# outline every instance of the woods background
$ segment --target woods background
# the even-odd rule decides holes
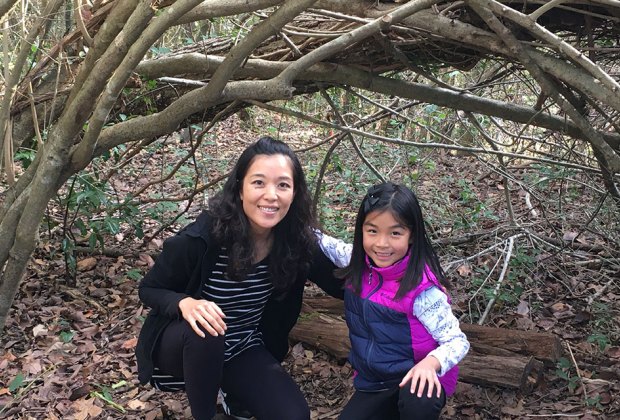
[[[431,234],[452,284],[455,311],[464,323],[551,333],[561,339],[565,350],[540,392],[551,405],[507,403],[501,389],[485,415],[491,418],[540,412],[608,416],[620,413],[618,391],[620,316],[618,310],[620,173],[620,2],[608,0],[569,1],[413,0],[408,2],[304,0],[274,1],[0,0],[2,26],[0,236],[1,415],[26,415],[34,406],[39,407],[35,418],[91,415],[99,409],[124,418],[157,412],[158,401],[139,396],[128,355],[120,379],[106,362],[105,375],[87,367],[93,353],[105,359],[107,343],[115,343],[129,355],[144,311],[135,298],[135,286],[166,237],[190,220],[218,187],[241,150],[263,133],[285,140],[298,151],[313,190],[316,210],[326,231],[348,240],[357,204],[368,186],[386,178],[412,186],[421,199]],[[327,402],[315,385],[307,387],[315,419],[335,415],[349,391]],[[54,353],[72,354],[78,385],[57,384],[63,363]],[[449,404],[450,416],[468,418],[467,409],[485,403],[471,396]],[[332,359],[321,373],[346,384],[347,376]],[[316,366],[316,358],[300,362],[307,354],[297,351],[290,366]]]

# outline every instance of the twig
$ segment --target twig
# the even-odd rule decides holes
[[[362,151],[357,144],[353,136],[350,132],[346,132],[342,134],[346,135],[353,146],[356,152],[360,158],[366,165],[377,177],[381,182],[385,182],[385,178],[364,155]],[[320,93],[328,103],[339,121],[343,126],[347,126],[346,122],[335,104],[325,90],[326,89],[321,88]]]
[[[16,395],[13,399],[13,402],[19,403],[23,398],[26,394],[29,389],[34,387],[38,380],[51,371],[56,369],[56,364],[52,364],[43,371],[41,372],[26,385],[18,390]],[[0,408],[0,416],[11,405],[7,404]]]
[[[501,286],[503,282],[508,268],[509,262],[512,256],[512,252],[514,244],[514,237],[510,237],[508,240],[508,249],[504,260],[504,264],[495,288],[493,292],[493,296],[490,300],[483,314],[479,320],[477,324],[481,325],[484,323],[494,304],[498,295]]]
[[[126,249],[118,248],[113,248],[107,247],[102,250],[99,248],[94,249],[88,246],[75,246],[74,251],[76,253],[84,254],[89,255],[101,255],[106,257],[117,258],[121,256],[126,257],[133,257],[138,258],[142,254],[146,254],[154,258],[155,258],[159,255],[159,251],[135,251]]]
[[[588,398],[586,387],[584,385],[583,379],[581,375],[581,373],[576,361],[571,347],[570,342],[567,341],[566,344],[573,363],[575,367],[576,371],[576,373],[581,383],[583,392],[584,394],[584,401],[587,402]]]
[[[536,209],[533,206],[530,199],[531,195],[529,191],[527,191],[525,195],[525,202],[532,216],[532,217],[536,218],[538,217],[538,213]]]
[[[594,294],[592,296],[588,297],[587,301],[588,305],[590,305],[602,295],[611,284],[615,283],[617,279],[612,277],[609,277],[609,279],[605,285],[599,290]]]
[[[546,12],[551,9],[561,4],[566,2],[566,0],[553,0],[541,6],[541,7],[537,9],[533,12],[529,14],[530,18],[535,21]]]
[[[15,174],[15,165],[13,159],[13,139],[12,135],[13,127],[13,118],[9,118],[6,124],[6,130],[4,134],[4,145],[3,149],[4,157],[4,165],[6,176],[6,181],[10,188],[16,184]],[[3,166],[0,162],[0,168]]]
[[[332,416],[339,413],[341,410],[340,406],[339,408],[333,410],[327,413],[325,413],[319,416],[318,419],[328,419]]]
[[[107,308],[94,299],[90,297],[85,295],[77,289],[60,285],[59,287],[60,291],[70,296],[76,300],[82,300],[85,302],[89,303],[93,306],[97,308],[100,312],[107,313],[109,312]]]
[[[491,136],[482,126],[471,112],[464,112],[469,121],[475,126],[482,137],[490,146],[494,151],[499,151],[499,147],[495,144],[495,140],[491,138]],[[508,213],[511,225],[515,226],[517,225],[512,204],[509,181],[507,176],[502,176],[502,180],[506,202],[506,206]],[[503,156],[497,155],[498,162],[503,171],[507,172]]]
[[[89,47],[93,47],[94,41],[87,29],[82,15],[82,5],[80,0],[74,0],[74,13],[76,21],[76,24],[80,31],[85,44]]]
[[[29,99],[31,110],[33,123],[33,127],[35,132],[38,147],[42,150],[43,144],[43,140],[40,132],[37,113],[36,107],[34,101],[34,95],[32,85],[30,81],[28,86],[29,92]]]
[[[451,266],[474,259],[493,250],[501,245],[505,243],[506,239],[487,248],[475,254],[468,257],[450,262],[444,266],[446,272]],[[508,239],[516,239],[526,235],[523,233],[520,233],[512,236]]]
[[[397,138],[388,137],[366,132],[352,127],[347,127],[334,123],[321,120],[296,111],[286,109],[269,104],[246,98],[245,102],[270,111],[292,116],[296,118],[314,123],[318,125],[352,133],[360,136],[388,143],[407,146],[413,146],[421,148],[431,148],[438,149],[455,150],[472,153],[477,153],[495,155],[499,155],[534,162],[539,162],[557,166],[567,167],[593,173],[600,174],[601,170],[591,167],[558,160],[535,157],[517,153],[491,150],[477,147],[469,147],[440,143],[435,143],[431,142],[427,143],[408,141]]]
[[[499,263],[500,260],[498,259],[490,270],[487,276],[482,282],[478,288],[472,295],[469,299],[468,302],[468,311],[470,319],[471,320],[473,321],[472,311],[471,308],[471,304],[474,299],[480,292],[485,285]],[[466,315],[464,313],[460,320]]]
[[[526,229],[525,228],[526,233],[530,236],[537,240],[546,244],[558,250],[568,248],[575,250],[581,250],[591,252],[610,252],[609,246],[591,245],[584,244],[565,241],[560,240],[542,235],[536,234]]]
[[[303,55],[299,49],[289,37],[283,31],[279,33],[279,35],[285,43],[291,50],[293,52],[295,56],[299,57]]]
[[[321,166],[319,172],[317,176],[316,185],[315,191],[313,199],[313,207],[312,212],[316,215],[317,213],[319,197],[323,178],[327,167],[331,159],[333,153],[344,137],[346,133],[341,133],[334,141],[326,153]]]

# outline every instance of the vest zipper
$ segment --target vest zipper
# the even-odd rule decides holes
[[[383,284],[383,278],[381,274],[377,272],[378,276],[378,285],[362,300],[363,316],[364,323],[368,326],[368,306],[370,303],[370,297],[375,293],[380,290]],[[375,371],[369,363],[370,356],[373,352],[375,345],[375,340],[369,336],[369,340],[370,342],[365,354],[362,363],[366,364],[366,371]],[[373,272],[371,267],[369,278],[369,285],[371,282]]]

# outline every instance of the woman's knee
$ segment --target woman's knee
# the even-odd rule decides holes
[[[225,347],[225,336],[221,335],[213,336],[204,330],[205,336],[201,337],[195,332],[187,322],[183,322],[184,326],[183,331],[184,346],[214,351],[219,351],[223,352]]]

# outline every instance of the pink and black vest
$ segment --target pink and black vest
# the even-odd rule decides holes
[[[396,387],[408,371],[439,345],[414,315],[414,300],[421,292],[434,285],[444,290],[430,269],[426,267],[422,280],[417,287],[398,300],[393,300],[400,284],[398,280],[404,276],[409,259],[409,255],[393,265],[385,268],[372,267],[367,257],[368,264],[363,274],[360,297],[349,288],[345,289],[345,301],[346,317],[352,348],[348,359],[356,372],[354,383],[356,389],[364,391],[380,391]],[[456,386],[459,366],[455,366],[439,379],[447,395],[453,394]]]

